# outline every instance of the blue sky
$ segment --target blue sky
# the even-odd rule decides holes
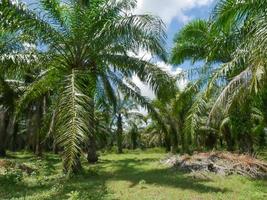
[[[168,44],[168,48],[171,48],[173,43],[173,39],[175,34],[176,33],[187,23],[191,20],[200,18],[205,19],[209,18],[211,12],[213,7],[213,3],[210,4],[205,6],[200,7],[196,7],[185,12],[186,15],[190,17],[190,19],[186,22],[181,21],[176,18],[174,18],[168,26],[167,32],[168,38],[167,42]]]
[[[201,18],[204,19],[210,18],[209,17],[215,4],[216,0],[137,0],[138,4],[137,9],[137,13],[147,13],[159,16],[165,23],[167,27],[167,33],[168,37],[167,42],[167,47],[169,53],[173,45],[173,40],[176,33],[185,25],[192,20]],[[200,62],[192,66],[191,62],[186,62],[181,65],[177,66],[172,66],[162,62],[158,62],[157,64],[159,67],[173,75],[179,74],[182,69],[187,69],[198,66],[204,64]],[[137,77],[134,77],[133,80],[141,90],[142,95],[146,96],[150,98],[154,98],[155,96],[151,89],[146,85],[141,82]],[[182,89],[186,84],[187,80],[178,83]]]
[[[147,13],[160,16],[165,23],[167,27],[167,33],[168,35],[167,46],[169,50],[172,46],[174,34],[179,31],[185,24],[194,19],[199,18],[208,18],[214,6],[215,0],[137,0],[138,3],[137,10],[138,13]]]

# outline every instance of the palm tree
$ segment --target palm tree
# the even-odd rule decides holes
[[[170,139],[171,148],[170,149],[172,153],[176,153],[178,151],[179,137],[180,132],[179,131],[179,124],[178,120],[179,120],[176,115],[175,111],[171,102],[165,102],[158,100],[154,100],[153,105],[158,111],[161,115],[162,120],[165,126],[163,127],[162,128],[167,136],[168,135]]]
[[[6,140],[8,133],[11,134],[13,130],[16,123],[16,118],[14,115],[16,102],[20,93],[21,93],[20,89],[22,85],[19,79],[21,74],[18,71],[14,70],[14,66],[20,66],[24,64],[34,60],[31,53],[31,49],[27,48],[24,44],[31,41],[28,35],[20,32],[15,29],[15,25],[11,23],[7,26],[7,22],[5,20],[1,20],[0,25],[0,84],[0,119],[0,156],[5,156],[5,151],[7,144]]]
[[[112,94],[115,87],[119,88],[122,93],[132,97],[145,106],[152,109],[149,105],[147,99],[143,98],[138,90],[127,83],[127,79],[131,78],[134,73],[143,81],[151,86],[157,94],[169,87],[170,91],[174,82],[170,77],[156,66],[150,62],[131,56],[130,52],[135,52],[143,49],[166,61],[166,54],[164,49],[165,37],[164,27],[161,19],[148,15],[134,15],[130,11],[137,6],[135,0],[122,1],[108,0],[77,0],[67,4],[58,0],[40,0],[41,9],[37,12],[22,5],[6,0],[0,4],[0,10],[6,20],[17,21],[20,29],[38,37],[38,42],[42,44],[41,52],[47,54],[41,61],[46,70],[41,75],[28,89],[21,100],[21,106],[50,91],[55,103],[50,106],[55,106],[55,136],[57,141],[64,149],[63,157],[64,169],[68,172],[75,171],[80,165],[80,157],[82,153],[82,147],[89,139],[94,140],[94,99],[100,86],[106,90],[108,94]]]
[[[171,63],[177,65],[182,63],[186,60],[191,60],[193,63],[197,61],[203,61],[206,63],[222,63],[229,62],[232,58],[232,53],[235,49],[237,45],[240,41],[240,30],[232,29],[225,31],[220,31],[217,27],[213,25],[212,21],[202,20],[198,19],[190,22],[181,29],[176,35],[174,41],[174,46],[172,50],[172,54],[170,60]]]
[[[266,86],[266,48],[266,33],[265,28],[266,10],[266,1],[254,1],[222,0],[217,3],[212,16],[209,21],[198,20],[190,23],[179,32],[176,37],[176,44],[174,48],[171,61],[175,64],[179,64],[188,59],[194,61],[203,61],[209,64],[214,63],[217,65],[208,78],[202,88],[189,112],[186,122],[186,129],[195,134],[200,128],[203,125],[213,132],[221,133],[227,137],[229,149],[232,149],[230,140],[234,135],[229,135],[229,131],[233,134],[237,124],[233,125],[233,120],[243,110],[249,107],[249,103],[253,97],[253,102],[257,101],[259,95],[261,95],[261,90],[265,90]],[[205,122],[201,125],[201,117],[204,113]],[[252,110],[247,110],[249,116],[253,114]],[[249,138],[251,136],[247,133],[245,137]],[[236,111],[236,106],[238,106],[239,111]],[[226,109],[221,110],[222,106]],[[207,117],[205,112],[209,113]]]
[[[113,108],[114,111],[113,114],[114,115],[111,123],[111,126],[113,126],[113,124],[116,124],[116,133],[118,153],[123,153],[123,149],[122,151],[123,145],[123,120],[125,120],[129,118],[129,116],[132,116],[132,113],[134,109],[138,109],[137,104],[130,99],[126,97],[121,97],[123,96],[119,93],[117,93],[116,97],[115,95],[116,100],[114,101]]]
[[[140,136],[144,129],[144,127],[146,124],[146,119],[144,115],[142,113],[138,112],[131,112],[130,115],[128,113],[128,118],[127,122],[128,128],[127,126],[128,132],[128,139],[130,139],[130,142],[127,144],[130,144],[131,149],[136,149],[139,145],[140,147]]]
[[[234,1],[226,0],[219,2],[214,11],[214,15],[213,17],[215,25],[222,30],[229,29],[229,26],[236,27],[240,30],[243,30],[242,40],[241,41],[233,53],[233,58],[228,62],[221,66],[220,70],[215,74],[210,82],[210,86],[221,76],[230,71],[237,71],[238,73],[234,74],[229,82],[225,85],[223,90],[216,100],[212,111],[214,113],[219,104],[226,104],[230,107],[231,103],[236,98],[244,97],[244,96],[258,93],[259,90],[265,88],[266,72],[266,49],[265,44],[267,36],[266,34],[264,21],[266,18],[265,8],[266,10],[266,1]],[[227,100],[232,99],[227,103]]]

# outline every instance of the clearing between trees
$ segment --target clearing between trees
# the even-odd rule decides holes
[[[8,152],[8,158],[0,160],[0,199],[59,199],[126,199],[131,200],[150,199],[154,199],[158,200],[163,199],[206,199],[242,199],[247,200],[266,199],[267,195],[267,183],[266,179],[253,179],[245,176],[235,175],[225,176],[208,173],[203,176],[198,176],[172,168],[159,162],[167,156],[161,149],[153,149],[144,151],[137,150],[127,152],[123,154],[107,153],[102,153],[97,164],[88,166],[84,163],[84,168],[81,174],[72,177],[68,179],[62,174],[62,165],[60,157],[56,155],[47,153],[40,159],[30,153],[24,152],[12,153]]]

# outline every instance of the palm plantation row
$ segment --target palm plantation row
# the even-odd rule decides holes
[[[189,153],[195,150],[202,150],[218,148],[251,153],[265,145],[265,129],[267,122],[266,58],[266,0],[222,0],[218,2],[209,20],[194,20],[184,27],[176,36],[170,57],[165,49],[165,27],[161,19],[147,14],[135,15],[136,0],[77,0],[73,1],[41,0],[36,4],[27,6],[8,0],[3,0],[0,4],[0,61],[0,106],[0,156],[5,156],[7,150],[29,149],[41,157],[42,151],[60,152],[63,160],[63,168],[66,173],[77,172],[81,167],[81,159],[85,154],[89,163],[97,162],[97,150],[111,148],[116,144],[118,153],[123,153],[122,147],[145,148],[159,146],[165,147],[167,151]],[[155,64],[158,59],[178,66],[188,60],[204,67],[185,71],[176,78],[162,70]],[[141,81],[150,86],[157,98],[153,101],[141,95],[141,91],[131,79],[135,74]],[[181,90],[176,83],[185,78],[190,80],[186,87]],[[142,50],[152,55],[152,60],[146,60],[138,55]],[[145,117],[137,111],[141,105],[149,112]]]

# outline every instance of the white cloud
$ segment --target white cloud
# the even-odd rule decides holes
[[[214,0],[138,0],[137,3],[137,8],[136,12],[139,14],[144,13],[148,13],[159,16],[167,25],[174,19],[176,19],[181,22],[184,23],[188,22],[189,19],[190,21],[190,16],[186,16],[185,12],[196,7],[199,7],[209,5]]]
[[[141,89],[141,93],[142,95],[150,98],[150,99],[154,99],[155,97],[155,95],[149,85],[145,84],[135,75],[132,79],[133,82]],[[173,66],[169,64],[167,64],[163,61],[158,61],[154,63],[158,66],[158,67],[172,76],[176,76],[182,73],[182,68],[173,68]],[[142,51],[140,51],[137,55],[132,53],[129,53],[130,56],[133,56],[147,61],[152,60],[152,57],[150,53]],[[184,80],[179,80],[177,83],[178,87],[181,89],[183,89],[185,87],[188,82],[185,78]]]

